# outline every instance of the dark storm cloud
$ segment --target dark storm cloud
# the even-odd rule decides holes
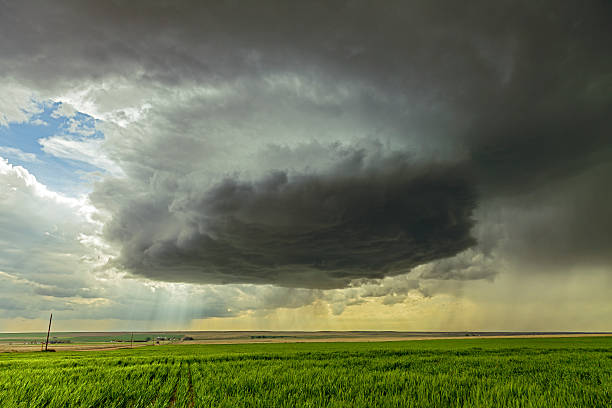
[[[314,288],[333,288],[346,286],[352,280],[362,278],[379,278],[404,272],[417,265],[454,255],[475,243],[470,234],[475,197],[473,189],[457,167],[420,168],[409,165],[403,157],[366,164],[358,157],[349,159],[328,174],[290,174],[278,171],[263,179],[251,183],[229,178],[209,189],[199,190],[197,184],[193,190],[173,194],[171,203],[127,200],[106,227],[106,237],[121,244],[120,264],[136,273],[155,279],[208,283],[274,283],[279,285]],[[110,199],[115,202],[128,199],[119,194]]]
[[[560,82],[581,83],[606,80],[610,59],[592,57],[606,51],[610,33],[607,27],[611,8],[606,1],[580,2],[558,2],[474,1],[454,4],[436,1],[388,2],[383,6],[358,1],[306,2],[263,1],[251,6],[242,2],[158,1],[59,1],[50,9],[44,1],[10,2],[3,3],[0,46],[3,52],[2,72],[40,82],[38,86],[48,86],[51,79],[63,81],[119,75],[173,84],[186,80],[211,80],[280,71],[309,71],[373,81],[389,90],[400,87],[432,102],[443,101],[461,109],[498,103],[511,93],[518,101],[541,90],[572,91],[555,86]],[[564,78],[565,73],[583,74],[581,78]],[[518,80],[520,87],[510,86]]]
[[[494,248],[518,261],[552,263],[558,259],[577,264],[610,266],[611,234],[606,233],[612,213],[607,185],[612,154],[612,59],[610,55],[612,8],[610,1],[390,2],[259,2],[253,7],[240,2],[73,2],[53,3],[3,2],[0,17],[0,72],[11,79],[46,91],[121,80],[159,94],[168,105],[154,102],[145,125],[109,138],[109,149],[127,173],[126,181],[108,180],[96,186],[93,201],[111,216],[105,235],[121,246],[120,266],[155,279],[198,282],[256,282],[309,287],[340,287],[353,279],[381,277],[454,255],[475,244],[469,234],[472,210],[476,207],[479,247],[486,257]],[[334,156],[334,146],[364,147],[364,139],[387,145],[392,152],[413,153],[418,166],[384,162],[352,172],[319,159]],[[463,258],[441,262],[421,274],[426,279],[476,279],[493,277],[495,265]],[[230,89],[212,102],[191,90],[201,85]],[[287,146],[289,138],[303,139],[302,150]],[[286,75],[282,93],[273,75]],[[262,149],[258,142],[268,145],[267,155],[256,156]],[[198,179],[213,174],[213,185]],[[97,100],[113,99],[102,90]],[[247,157],[263,158],[247,165]],[[461,163],[461,171],[447,163]]]

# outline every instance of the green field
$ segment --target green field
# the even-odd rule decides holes
[[[440,340],[374,343],[324,343],[152,346],[114,351],[0,354],[0,407],[362,407],[612,407],[612,337],[586,338]]]

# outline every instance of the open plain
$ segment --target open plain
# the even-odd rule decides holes
[[[476,338],[373,342],[290,342],[271,344],[171,344],[91,352],[66,351],[61,353],[4,353],[0,355],[0,407],[264,407],[504,407],[609,407],[612,403],[612,336],[571,337],[503,338],[482,336]]]
[[[313,332],[301,331],[153,331],[149,332],[65,332],[53,333],[49,347],[55,351],[93,351],[140,347],[149,345],[182,344],[239,344],[262,343],[297,343],[336,342],[379,342],[448,339],[497,338],[508,338],[601,337],[612,336],[612,333],[560,332],[433,332],[417,331],[408,332],[394,331],[317,331]],[[0,352],[24,352],[41,350],[47,334],[41,332],[37,333],[0,333]]]

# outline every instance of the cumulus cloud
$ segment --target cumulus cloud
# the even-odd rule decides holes
[[[0,272],[0,278],[9,283],[1,285],[0,293],[9,300],[25,296],[43,295],[46,299],[40,299],[49,307],[63,308],[66,304],[48,299],[63,297],[91,297],[89,277],[86,273],[88,262],[83,261],[94,256],[91,250],[83,246],[78,239],[79,235],[94,234],[98,227],[91,217],[94,210],[83,200],[66,197],[48,189],[23,167],[10,165],[6,159],[0,159]],[[34,296],[27,311],[27,318],[40,312],[39,305]]]

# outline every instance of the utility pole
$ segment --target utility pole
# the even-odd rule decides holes
[[[133,337],[134,333],[132,331],[131,336],[131,341],[130,348],[133,348]]]
[[[50,316],[48,331],[45,346],[45,351],[47,351],[48,347],[49,337],[51,325],[52,319],[52,312]]]

